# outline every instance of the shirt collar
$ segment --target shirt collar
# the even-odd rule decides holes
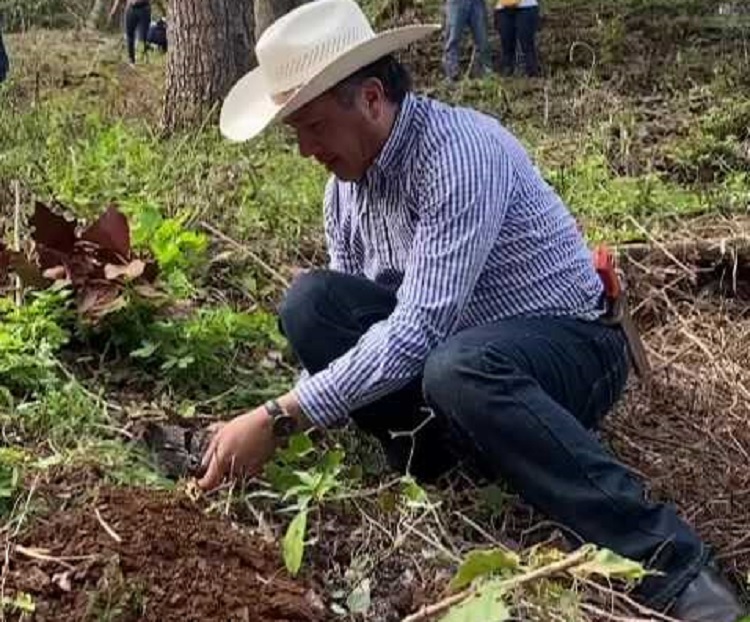
[[[403,161],[410,141],[411,127],[416,111],[417,104],[415,96],[408,92],[401,104],[389,136],[371,168],[377,169],[385,173],[397,170]]]

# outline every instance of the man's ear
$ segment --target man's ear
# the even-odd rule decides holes
[[[382,116],[384,112],[384,105],[386,101],[385,93],[382,83],[376,78],[369,78],[361,84],[360,91],[361,102],[368,115],[374,120],[379,120]]]

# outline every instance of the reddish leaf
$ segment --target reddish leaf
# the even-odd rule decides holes
[[[34,214],[31,219],[31,223],[34,228],[33,238],[37,246],[44,247],[46,251],[53,251],[66,254],[72,253],[76,237],[75,233],[76,223],[68,221],[63,217],[53,213],[49,208],[40,202],[36,202]]]
[[[130,232],[126,217],[114,206],[110,206],[103,215],[82,233],[81,239],[96,243],[104,249],[115,252],[123,260],[127,260],[130,256]]]
[[[104,278],[103,266],[92,257],[84,254],[76,254],[66,258],[64,263],[70,279],[75,288],[85,287],[90,281]]]
[[[109,282],[102,283],[93,283],[88,287],[80,292],[77,306],[79,314],[88,320],[95,323],[108,314],[117,310],[125,306],[126,302],[119,287]]]
[[[106,264],[104,267],[104,275],[107,280],[116,280],[122,277],[127,281],[136,279],[143,274],[145,267],[145,263],[139,259],[135,259],[127,264],[123,265]]]
[[[62,265],[46,269],[42,274],[45,278],[53,280],[61,280],[67,278],[67,271],[63,265]]]

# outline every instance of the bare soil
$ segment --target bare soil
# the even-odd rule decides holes
[[[207,516],[200,507],[184,494],[154,490],[102,488],[94,497],[76,507],[53,513],[47,520],[39,520],[12,551],[3,593],[8,596],[21,591],[32,595],[36,603],[35,620],[92,620],[97,619],[179,621],[313,622],[323,619],[319,602],[302,582],[293,581],[283,572],[278,548],[241,532],[221,517]]]

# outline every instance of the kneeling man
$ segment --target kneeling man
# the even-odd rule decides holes
[[[353,0],[317,0],[285,15],[264,32],[256,47],[259,67],[240,80],[224,102],[221,119],[222,133],[234,140],[249,140],[273,121],[282,120],[295,131],[301,156],[314,157],[332,173],[324,194],[325,226],[331,269],[307,272],[295,280],[280,310],[282,328],[307,372],[292,391],[224,425],[213,437],[204,457],[203,488],[214,488],[226,475],[258,470],[269,457],[276,441],[298,426],[335,426],[349,420],[381,441],[393,467],[430,479],[461,461],[469,461],[487,477],[510,483],[532,504],[582,538],[662,571],[641,584],[639,595],[645,603],[690,621],[733,622],[743,614],[734,594],[709,562],[706,546],[669,505],[649,503],[637,478],[602,447],[591,431],[620,397],[630,369],[623,330],[603,321],[603,287],[574,220],[554,190],[546,184],[518,141],[495,119],[470,109],[453,107],[411,93],[408,72],[391,54],[434,31],[434,26],[412,26],[375,34]],[[410,439],[390,432],[416,430],[414,452]]]

